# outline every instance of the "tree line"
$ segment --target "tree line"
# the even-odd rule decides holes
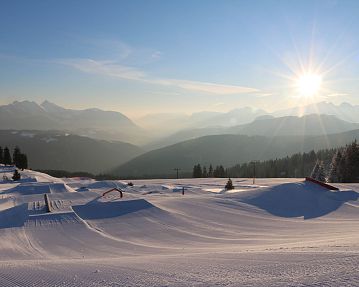
[[[7,147],[4,148],[0,147],[0,164],[2,164],[6,166],[9,165],[14,165],[18,168],[22,170],[28,168],[28,164],[27,155],[21,152],[20,148],[16,146],[14,149],[12,156],[11,157],[10,149]]]
[[[198,163],[194,166],[192,175],[194,178],[215,177],[232,177],[247,178],[255,176],[261,178],[300,178],[309,176],[320,181],[325,182],[343,183],[348,182],[359,182],[359,145],[356,140],[344,147],[320,150],[316,152],[313,150],[306,153],[297,153],[291,156],[262,161],[250,162],[235,165],[229,168],[225,168],[221,165],[217,166],[214,170],[211,163],[208,169]]]
[[[317,161],[316,166],[323,171],[325,178],[328,182],[341,182],[345,183],[352,182],[359,182],[359,146],[356,140],[348,145],[342,148],[337,149],[328,168],[325,167],[324,163]]]
[[[327,167],[331,162],[333,157],[336,152],[336,149],[328,149],[315,152],[314,150],[306,153],[296,153],[291,156],[263,161],[245,163],[240,165],[238,164],[228,169],[227,174],[232,177],[253,177],[255,172],[256,177],[269,178],[300,178],[310,176],[314,167],[318,161],[322,163],[323,167]]]
[[[337,149],[328,149],[315,152],[314,150],[306,153],[297,153],[291,156],[262,161],[250,162],[239,164],[225,169],[222,165],[218,165],[214,170],[211,163],[208,169],[204,165],[203,168],[200,164],[196,164],[193,168],[192,176],[196,178],[203,177],[234,177],[247,178],[255,176],[263,178],[298,177],[305,177],[311,174],[314,167],[318,161],[327,167],[331,162],[333,157],[336,153]]]
[[[211,163],[208,168],[205,166],[202,167],[200,164],[196,164],[193,168],[192,177],[195,178],[206,178],[215,177],[222,178],[227,177],[227,173],[226,171],[222,165],[219,165],[214,168],[213,167]]]

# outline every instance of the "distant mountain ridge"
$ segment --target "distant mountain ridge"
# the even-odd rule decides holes
[[[297,116],[288,116],[273,118],[260,118],[248,124],[230,128],[226,130],[227,133],[251,135],[276,136],[275,135],[281,136],[294,135],[321,135],[338,133],[352,130],[359,129],[359,123],[353,123],[342,120],[333,115],[319,114],[310,114],[299,117]]]
[[[111,142],[102,140],[98,140],[90,138],[66,133],[59,131],[11,130],[0,130],[0,146],[3,147],[7,146],[12,149],[16,146],[19,146],[23,152],[27,154],[29,162],[29,167],[33,169],[50,170],[83,171],[93,173],[98,173],[105,172],[137,156],[143,152],[139,147],[127,143],[116,141]]]
[[[194,113],[190,115],[182,114],[172,114],[166,113],[149,115],[145,116],[138,120],[138,123],[147,128],[161,131],[162,135],[169,135],[174,133],[174,131],[178,131],[211,127],[228,127],[236,125],[248,123],[260,116],[268,114],[266,111],[249,107],[245,107],[241,108],[237,108],[225,113],[206,111]]]
[[[163,147],[180,142],[208,135],[233,134],[254,135],[271,137],[276,136],[303,135],[303,136],[312,135],[319,135],[339,133],[352,130],[359,129],[359,124],[344,121],[332,115],[322,115],[312,114],[299,117],[295,116],[285,116],[277,118],[269,115],[260,116],[250,123],[231,127],[220,127],[222,126],[183,130],[175,133],[170,136],[147,145],[147,149]]]
[[[330,102],[323,101],[321,102],[307,105],[303,107],[297,107],[286,109],[276,111],[270,114],[276,117],[289,116],[300,116],[312,114],[320,114],[333,115],[343,120],[350,122],[359,123],[359,105],[352,105],[348,103],[344,102],[338,105],[336,105]]]
[[[109,111],[105,111],[98,109],[91,109],[79,110],[67,109],[46,101],[40,105],[35,102],[27,101],[20,102],[16,101],[11,104],[0,106],[0,129],[16,129],[23,130],[27,129],[42,130],[62,130],[94,138],[112,140],[118,140],[132,142],[141,142],[145,137],[144,131],[124,115],[118,112]]]
[[[191,115],[167,113],[148,115],[139,120],[141,127],[136,124],[122,113],[110,111],[105,111],[95,108],[81,110],[67,109],[45,100],[40,106],[37,102],[25,101],[16,101],[11,104],[0,106],[0,129],[37,130],[59,130],[97,139],[116,140],[140,145],[147,150],[151,150],[194,138],[208,135],[225,134],[267,135],[275,133],[281,135],[299,134],[308,135],[339,133],[344,131],[356,129],[359,122],[359,106],[344,103],[337,105],[327,102],[323,102],[300,107],[276,111],[271,113],[262,110],[249,107],[237,108],[225,113],[208,111],[198,112]]]
[[[356,139],[359,139],[359,130],[354,130],[336,134],[315,136],[311,135],[307,136],[258,136],[238,135],[230,134],[205,136],[185,141],[172,145],[145,153],[114,169],[112,173],[118,176],[127,177],[158,177],[173,174],[173,168],[179,168],[184,172],[190,173],[195,164],[200,163],[207,166],[210,164],[216,165],[221,164],[227,167],[240,163],[248,162],[254,160],[262,160],[273,159],[290,155],[300,152],[307,152],[311,150],[318,150],[326,148],[339,147],[349,143]]]

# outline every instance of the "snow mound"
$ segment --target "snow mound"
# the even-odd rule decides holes
[[[25,222],[24,221],[24,226],[28,228],[31,227],[42,227],[47,226],[47,227],[60,225],[67,224],[75,224],[82,223],[81,219],[73,212],[66,212],[64,213],[46,213],[29,216]]]
[[[81,205],[73,206],[72,208],[82,219],[87,220],[103,219],[108,218],[112,218],[117,217],[136,212],[142,210],[152,208],[156,208],[156,207],[144,199],[134,199],[136,200],[119,201],[109,202],[93,201],[85,205]]]
[[[105,181],[99,181],[92,183],[87,186],[85,186],[89,189],[108,189],[115,188],[122,189],[127,187],[127,183],[116,181],[107,180]]]
[[[10,228],[19,227],[23,226],[28,216],[28,212],[27,210],[28,208],[26,203],[18,205],[17,205],[4,210],[0,211],[0,229],[6,228]]]
[[[55,182],[59,183],[63,183],[63,180],[49,175],[44,173],[39,172],[30,170],[23,170],[25,171],[20,171],[22,178],[31,178],[35,180],[33,181],[40,182],[46,182],[51,183]]]
[[[15,204],[14,200],[10,198],[8,198],[0,200],[0,211],[7,209],[8,209],[15,206]]]
[[[35,182],[37,183],[21,183],[18,185],[14,187],[4,191],[3,194],[25,195],[41,194],[50,193],[74,192],[76,192],[75,190],[63,183],[41,183]]]
[[[357,200],[359,196],[358,192],[350,191],[334,192],[309,182],[300,182],[296,183],[288,183],[277,185],[267,188],[250,191],[245,191],[232,195],[240,201],[260,208],[274,215],[284,217],[304,217],[304,219],[315,218],[328,214],[336,210],[346,202],[352,200]]]

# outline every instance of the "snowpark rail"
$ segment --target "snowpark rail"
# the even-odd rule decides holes
[[[306,177],[305,180],[319,185],[330,190],[339,190],[339,188],[333,186],[323,182],[317,180],[310,177]]]
[[[46,207],[46,210],[49,214],[52,210],[52,209],[48,195],[49,194],[44,194],[44,199]]]
[[[120,198],[124,197],[123,196],[123,191],[121,189],[117,188],[113,188],[103,193],[102,196],[104,196],[109,193],[113,191],[116,191],[120,193]]]

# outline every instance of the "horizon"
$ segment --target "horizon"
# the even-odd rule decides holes
[[[0,104],[30,99],[39,102],[48,100],[66,108],[81,109],[92,107],[120,112],[132,118],[159,113],[181,113],[190,114],[202,111],[224,112],[247,106],[270,112],[317,102],[328,101],[337,104],[344,102],[358,105],[359,51],[355,28],[359,23],[355,12],[359,6],[357,1],[342,2],[318,0],[297,3],[282,1],[209,1],[204,5],[198,2],[133,1],[129,2],[110,1],[103,5],[94,1],[80,1],[70,6],[68,2],[54,3],[26,3],[14,1],[4,3],[0,20]]]
[[[197,114],[206,113],[212,113],[225,114],[233,111],[250,108],[254,111],[262,111],[269,115],[278,112],[287,110],[285,109],[271,110],[271,111],[264,109],[258,108],[251,106],[247,106],[235,107],[231,109],[223,111],[217,111],[203,110],[195,111],[191,113],[180,112],[176,112],[172,113],[168,112],[150,113],[141,115],[136,117],[132,117],[120,111],[112,110],[101,109],[95,106],[91,106],[80,108],[74,108],[63,106],[51,101],[45,99],[45,100],[39,102],[35,100],[14,100],[4,104],[0,104],[0,107],[14,104],[19,103],[34,103],[41,107],[45,103],[49,103],[57,106],[62,108],[79,111],[87,110],[96,109],[107,112],[117,112],[122,114],[130,119],[135,121],[158,115],[170,115],[187,116],[189,117]],[[299,105],[286,108],[289,110],[295,108],[302,108],[313,105],[316,106],[319,104],[330,104],[339,107],[345,105],[349,105],[354,107],[359,105],[353,105],[348,102],[341,102],[337,104],[333,103],[334,102],[323,100],[325,101],[316,102],[308,104],[306,103],[300,106]],[[312,114],[325,115],[325,113],[323,114],[316,112]],[[302,115],[297,115],[300,117],[308,115],[307,113]],[[290,116],[289,114],[285,116],[280,116],[283,117]]]

